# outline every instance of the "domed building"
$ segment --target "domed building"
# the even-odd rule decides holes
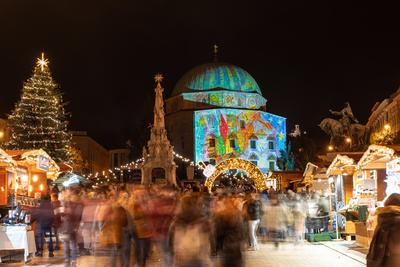
[[[246,159],[254,163],[264,172],[271,170],[278,170],[276,160],[280,155],[280,151],[286,149],[286,119],[282,117],[265,112],[267,100],[262,96],[262,92],[255,79],[246,70],[231,64],[216,62],[201,65],[189,70],[177,83],[170,98],[166,100],[166,126],[174,149],[177,153],[193,158],[196,163],[203,162],[214,164],[226,159],[236,157]]]

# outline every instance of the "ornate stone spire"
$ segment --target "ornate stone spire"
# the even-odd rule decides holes
[[[167,132],[165,128],[163,90],[161,83],[164,77],[160,74],[156,74],[154,78],[156,84],[155,93],[154,116],[154,121],[151,127],[151,132],[150,139],[147,144],[147,148],[143,147],[143,156],[144,160],[142,166],[142,183],[147,185],[163,181],[170,184],[176,185],[176,165],[174,161],[173,148],[168,139]],[[153,176],[155,170],[158,175]]]
[[[155,96],[154,115],[154,119],[153,128],[158,129],[164,129],[165,127],[165,122],[164,118],[165,114],[164,109],[163,92],[164,90],[161,85],[163,78],[162,74],[156,74],[154,78],[154,79],[157,84],[155,90]]]

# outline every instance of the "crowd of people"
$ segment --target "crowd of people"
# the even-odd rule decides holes
[[[259,250],[259,242],[272,242],[277,249],[280,243],[290,241],[296,244],[303,240],[305,232],[314,233],[328,231],[329,201],[317,194],[298,194],[291,191],[279,193],[271,189],[261,193],[233,193],[232,191],[216,190],[212,195],[202,188],[193,187],[189,190],[183,192],[167,186],[159,186],[145,187],[140,184],[131,187],[115,186],[94,190],[83,189],[78,186],[69,187],[58,193],[54,192],[49,196],[43,197],[39,208],[31,215],[35,225],[35,234],[37,246],[37,257],[43,256],[45,245],[45,235],[49,235],[47,247],[49,257],[54,256],[53,251],[64,247],[65,266],[76,266],[78,256],[87,255],[103,257],[107,262],[106,266],[147,266],[151,255],[159,258],[163,266],[211,266],[213,261],[218,260],[221,266],[244,266],[243,250]],[[369,254],[371,259],[380,255],[375,246],[374,254]]]

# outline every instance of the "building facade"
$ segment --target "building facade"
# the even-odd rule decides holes
[[[250,161],[256,165],[265,173],[271,170],[279,170],[276,163],[281,151],[286,149],[286,118],[265,112],[266,102],[256,81],[250,74],[240,67],[225,63],[214,62],[198,66],[187,72],[177,83],[170,98],[166,100],[166,127],[176,152],[190,158],[194,158],[196,163],[207,162],[214,165],[228,158],[242,158]]]
[[[390,126],[390,130],[397,135],[400,131],[400,89],[388,98],[380,102],[376,103],[372,110],[367,124],[372,134],[382,131],[386,125]]]
[[[128,163],[129,161],[129,156],[130,150],[128,149],[122,148],[124,149],[115,149],[109,150],[110,166],[111,170],[112,169],[119,167]]]
[[[94,140],[94,139],[87,135],[87,132],[83,131],[72,131],[72,142],[75,147],[79,149],[86,164],[86,169],[85,171],[93,174],[108,171],[110,164],[110,155],[108,150]]]

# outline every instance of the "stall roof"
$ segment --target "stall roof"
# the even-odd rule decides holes
[[[4,163],[11,167],[16,167],[17,165],[16,161],[6,152],[2,149],[0,149],[0,163]]]
[[[36,150],[6,150],[5,152],[13,158],[14,160],[19,161],[28,160],[26,161],[30,161],[31,165],[32,163],[36,164],[36,161],[36,157],[41,156],[45,157],[49,159],[49,171],[54,172],[58,172],[60,169],[58,165],[55,162],[44,150],[40,149]],[[31,161],[35,161],[35,162],[33,162]]]
[[[351,152],[349,153],[341,153],[336,155],[336,156],[331,163],[326,172],[327,176],[338,175],[344,173],[348,173],[348,174],[352,173],[356,169],[357,163],[362,157],[363,156],[363,152]]]
[[[362,157],[359,161],[357,165],[357,169],[386,169],[386,163],[396,158],[400,153],[400,145],[390,145],[386,146],[376,145],[370,145],[364,153]]]

